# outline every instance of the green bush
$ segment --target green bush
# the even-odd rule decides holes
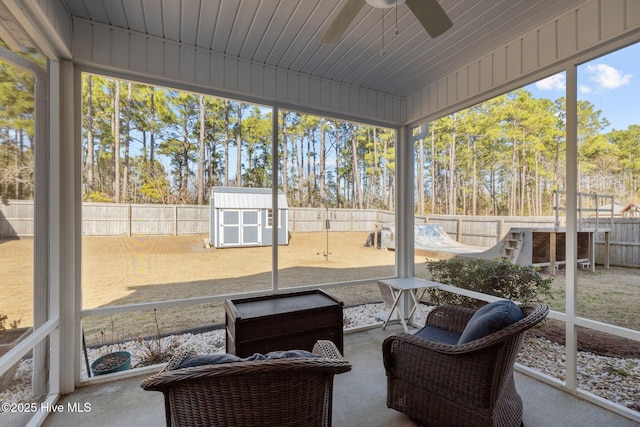
[[[89,195],[85,197],[86,201],[91,202],[106,203],[113,202],[113,198],[106,194],[102,192],[96,191],[92,191]]]
[[[433,281],[502,298],[523,302],[541,301],[543,296],[547,299],[551,298],[550,287],[553,278],[543,278],[536,267],[512,264],[509,260],[491,260],[455,258],[449,260],[427,261],[427,268],[431,274]],[[433,303],[439,305],[443,304],[460,305],[472,308],[479,308],[487,303],[473,298],[429,288],[428,292]]]

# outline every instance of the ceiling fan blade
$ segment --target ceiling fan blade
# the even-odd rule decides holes
[[[348,0],[328,29],[320,42],[327,44],[334,44],[338,42],[346,30],[365,4],[367,0]]]
[[[406,0],[407,5],[430,36],[430,37],[435,38],[447,31],[453,24],[452,22],[440,5],[437,0]]]

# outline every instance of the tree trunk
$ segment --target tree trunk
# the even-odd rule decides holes
[[[380,176],[380,164],[378,148],[378,144],[377,127],[373,127],[373,141],[372,141],[374,149],[373,158],[374,166],[374,185],[373,194],[375,198],[376,204],[376,208],[380,208],[380,202],[381,198],[380,195],[381,191]]]
[[[153,171],[155,172],[155,144],[156,122],[155,97],[155,88],[151,86],[150,98],[151,120],[151,124],[149,146],[149,158],[151,165]]]
[[[419,143],[419,152],[418,159],[419,157],[418,172],[418,215],[423,216],[424,214],[424,169],[425,165],[424,150],[424,138],[420,138]]]
[[[395,173],[392,171],[389,176],[389,181],[388,202],[388,209],[393,211],[394,209],[395,211]],[[393,147],[395,147],[395,140],[393,140],[392,143]]]
[[[326,162],[326,143],[324,127],[321,120],[320,127],[320,149],[319,156],[320,154],[319,165],[319,187],[320,207],[325,208],[325,184]]]
[[[363,209],[363,201],[360,178],[359,177],[359,168],[358,151],[357,134],[356,129],[352,129],[351,133],[352,147],[352,164],[354,187],[354,203],[358,209]]]
[[[457,114],[454,112],[453,117],[452,133],[450,146],[449,167],[449,215],[455,215],[456,211],[455,200],[455,173],[456,151],[456,122]]]
[[[132,87],[132,83],[128,82],[127,95],[125,140],[124,141],[125,146],[124,149],[124,160],[123,183],[123,190],[122,188],[123,196],[123,202],[127,203],[128,199],[129,180],[130,156],[130,138],[131,116]]]
[[[225,164],[224,169],[225,173],[224,180],[224,184],[227,188],[229,185],[229,169],[230,165],[229,162],[229,146],[231,137],[230,132],[230,121],[231,101],[225,100],[225,130],[224,153],[224,160]]]
[[[115,203],[120,203],[121,185],[120,162],[120,106],[119,108],[120,100],[120,81],[116,80],[115,85],[114,110],[114,146],[113,150],[114,158],[114,172],[115,176],[114,181],[114,189]]]
[[[314,189],[312,183],[312,178],[314,178],[311,172],[311,160],[312,146],[315,146],[315,129],[310,129],[307,141],[307,154],[306,152],[307,160],[307,191],[308,193],[307,206],[313,206],[313,197]],[[312,142],[312,137],[313,139],[313,145]]]
[[[87,152],[85,161],[86,175],[86,193],[87,195],[91,193],[93,189],[94,183],[94,137],[93,130],[94,126],[93,117],[92,92],[92,76],[88,74],[87,79]]]
[[[477,215],[477,194],[478,190],[477,169],[476,140],[474,136],[472,139],[472,215],[475,216]]]
[[[17,150],[14,161],[16,173],[15,174],[15,193],[18,200],[23,200],[23,180],[22,171],[24,163],[24,130],[19,128],[18,133],[18,145]]]
[[[517,169],[516,165],[517,161],[517,142],[514,137],[513,144],[512,154],[511,173],[511,188],[509,204],[509,215],[511,216],[515,215],[516,192],[517,186]]]
[[[435,128],[432,124],[431,129],[431,183],[432,187],[431,192],[431,214],[435,214],[436,190],[436,173],[435,150]]]
[[[304,138],[300,137],[300,144],[298,156],[298,181],[299,179],[298,188],[299,196],[301,207],[304,203],[304,192],[303,190],[306,185],[304,185],[305,181],[304,172]]]
[[[388,141],[386,138],[384,141],[383,148],[385,156],[383,158],[383,162],[381,166],[382,172],[382,191],[381,198],[382,202],[387,209],[389,209],[388,200],[388,193],[389,189],[388,182],[387,159],[388,149],[389,149],[388,145]]]
[[[534,180],[533,203],[533,216],[541,216],[541,197],[538,166],[539,156],[538,151],[534,155]]]
[[[237,151],[237,158],[236,169],[237,167],[236,176],[236,187],[242,187],[242,123],[243,109],[244,107],[242,103],[238,103],[237,112],[237,117],[238,121],[237,126],[237,137],[236,141]]]
[[[495,170],[492,166],[491,173],[490,181],[491,185],[491,194],[493,209],[493,215],[499,215],[497,203],[496,190],[495,174]]]
[[[520,215],[523,216],[525,215],[525,208],[526,192],[527,188],[526,183],[526,177],[528,172],[526,164],[525,139],[524,127],[522,130],[523,143],[521,146],[521,160],[522,164],[520,176],[520,209]]]
[[[283,191],[288,198],[288,170],[287,172],[288,164],[288,128],[287,123],[289,112],[282,111],[282,134],[283,138],[282,151],[282,181]]]
[[[200,95],[200,130],[199,134],[198,157],[197,188],[197,204],[202,205],[204,201],[204,180],[205,134],[205,100],[204,95]]]
[[[336,206],[338,209],[341,205],[340,198],[340,161],[339,138],[338,123],[334,121],[335,137],[335,144],[336,166]]]

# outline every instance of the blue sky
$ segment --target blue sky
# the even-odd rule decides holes
[[[602,117],[606,118],[611,124],[606,130],[616,129],[620,130],[625,129],[631,124],[640,124],[640,43],[639,43],[582,64],[578,69],[578,93],[579,99],[589,101],[602,111]],[[565,95],[565,77],[562,73],[547,78],[526,87],[535,97],[555,99]]]

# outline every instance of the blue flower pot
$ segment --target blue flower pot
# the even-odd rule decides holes
[[[91,363],[91,370],[94,376],[103,375],[130,369],[131,365],[131,354],[126,351],[116,351],[118,352],[113,352],[100,357]]]

